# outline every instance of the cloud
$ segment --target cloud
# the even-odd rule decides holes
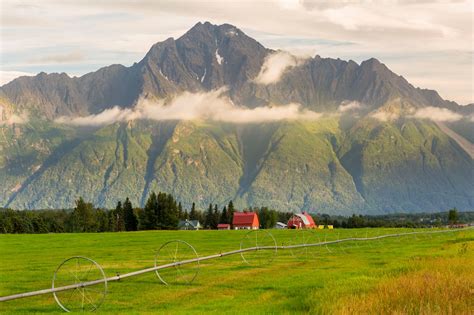
[[[35,74],[27,72],[17,71],[0,71],[0,86],[10,82],[15,79],[21,76],[34,76]]]
[[[362,108],[363,107],[361,103],[357,101],[345,101],[341,103],[337,110],[342,113],[352,111],[358,110]]]
[[[15,124],[23,124],[28,122],[28,117],[26,113],[19,115],[14,114],[8,115],[8,110],[7,112],[1,104],[0,106],[0,126],[4,126],[5,125],[9,126]]]
[[[462,114],[457,113],[445,108],[442,108],[429,106],[415,110],[411,110],[404,113],[400,113],[390,112],[383,110],[379,110],[375,112],[370,114],[369,116],[383,122],[396,120],[401,117],[411,118],[418,119],[424,119],[433,121],[438,122],[452,122],[461,120],[464,118]],[[472,117],[468,116],[467,115],[466,119],[471,121]]]
[[[75,117],[63,116],[59,117],[54,121],[61,124],[65,124],[81,126],[94,126],[107,125],[116,122],[129,120],[133,113],[132,109],[123,109],[117,106],[113,107],[114,108],[107,109],[100,113],[95,115],[91,115],[82,117]]]
[[[168,120],[206,120],[240,124],[241,123],[254,123],[269,122],[287,120],[314,120],[320,118],[322,114],[307,110],[302,109],[300,105],[293,103],[282,106],[269,106],[254,108],[247,108],[235,105],[225,94],[226,89],[220,89],[209,92],[203,93],[196,93],[184,92],[166,104],[163,100],[155,101],[145,99],[141,99],[133,109],[124,109],[117,107],[105,110],[99,114],[82,117],[60,117],[54,121],[58,123],[81,126],[94,126],[105,125],[117,122],[142,119],[147,119],[159,121]]]
[[[261,69],[258,75],[253,81],[259,84],[264,84],[266,85],[278,82],[286,70],[301,64],[304,62],[304,59],[295,56],[287,52],[283,51],[278,51],[266,57],[263,64]]]
[[[392,121],[397,119],[400,117],[399,114],[395,113],[391,113],[386,111],[384,111],[381,110],[371,114],[370,117],[371,117],[378,120],[382,122]]]
[[[412,117],[420,119],[427,119],[438,122],[452,122],[460,120],[464,117],[460,114],[456,113],[445,108],[432,107],[431,106],[419,109],[414,113]]]

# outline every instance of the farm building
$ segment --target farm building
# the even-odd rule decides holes
[[[180,220],[178,224],[178,229],[183,230],[198,230],[202,228],[202,227],[199,221],[197,220],[189,220],[185,219],[187,220]]]
[[[285,229],[287,228],[287,224],[281,222],[277,222],[274,228],[277,229]]]
[[[221,224],[223,223],[219,224],[218,223],[217,228],[219,230],[230,230],[230,224]]]
[[[289,219],[288,224],[288,228],[293,229],[303,229],[301,228],[311,229],[316,227],[315,223],[313,219],[307,212],[302,212],[304,213],[299,213],[295,214]]]
[[[259,221],[257,213],[253,212],[234,212],[232,225],[234,229],[258,229],[259,227]]]

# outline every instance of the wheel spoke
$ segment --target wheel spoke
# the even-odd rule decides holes
[[[91,263],[88,270],[87,271],[86,273],[81,276],[81,279],[84,279],[85,283],[87,281],[87,277],[89,274],[91,270],[94,265],[94,264]]]
[[[76,294],[77,288],[76,288],[74,289],[73,289],[71,293],[66,300],[68,302],[70,301],[72,297]]]
[[[84,290],[80,291],[82,292],[82,298],[81,305],[81,309],[84,310],[84,301],[85,297]]]

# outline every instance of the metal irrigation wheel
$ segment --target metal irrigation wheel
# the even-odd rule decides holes
[[[290,245],[306,245],[320,242],[319,239],[312,231],[303,229],[292,230],[294,234],[292,239]],[[291,253],[294,257],[303,258],[307,258],[316,255],[317,250],[320,250],[320,246],[314,246],[308,247],[309,246],[299,247],[291,248]]]
[[[261,265],[271,263],[275,257],[277,253],[277,243],[275,239],[272,234],[265,230],[251,230],[243,237],[240,243],[240,250],[251,249],[248,251],[241,252],[241,256],[244,262],[250,265]]]
[[[67,290],[53,292],[54,297],[58,305],[66,312],[77,311],[94,311],[98,309],[104,300],[107,294],[107,279],[101,266],[93,260],[82,256],[74,256],[63,261],[57,268],[53,275],[52,286],[53,289],[61,287],[74,285],[77,286]]]
[[[191,284],[197,276],[200,267],[197,253],[193,246],[186,242],[181,240],[173,240],[163,244],[158,250],[155,257],[155,267],[185,261],[191,260],[191,262],[184,264],[179,264],[167,268],[155,270],[155,272],[161,282],[166,285],[173,284]]]

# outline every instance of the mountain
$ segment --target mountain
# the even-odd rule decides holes
[[[268,49],[232,25],[199,23],[178,39],[170,38],[153,46],[141,61],[130,66],[112,65],[73,79],[65,74],[39,74],[34,77],[21,77],[0,87],[0,205],[15,208],[47,208],[72,207],[76,198],[82,196],[100,206],[113,207],[118,199],[129,196],[134,204],[142,204],[151,190],[174,193],[188,208],[193,201],[203,208],[210,203],[224,204],[233,199],[239,207],[268,205],[282,211],[305,210],[340,214],[431,211],[457,207],[462,210],[474,208],[474,162],[470,149],[474,140],[473,105],[463,106],[442,99],[436,91],[416,88],[376,59],[370,59],[361,63],[317,56],[299,60],[286,69],[278,80],[265,85],[256,80],[270,58],[280,52]],[[141,100],[168,101],[183,93],[205,93],[224,88],[226,97],[240,108],[276,108],[293,103],[301,104],[302,109],[325,114],[318,120],[282,120],[257,123],[234,123],[200,120],[131,120],[96,126],[78,126],[56,121],[60,117],[80,117],[101,113],[115,107],[134,110]],[[459,119],[442,122],[415,118],[417,110],[434,108],[447,111]],[[341,107],[352,102],[355,109],[342,112]]]

